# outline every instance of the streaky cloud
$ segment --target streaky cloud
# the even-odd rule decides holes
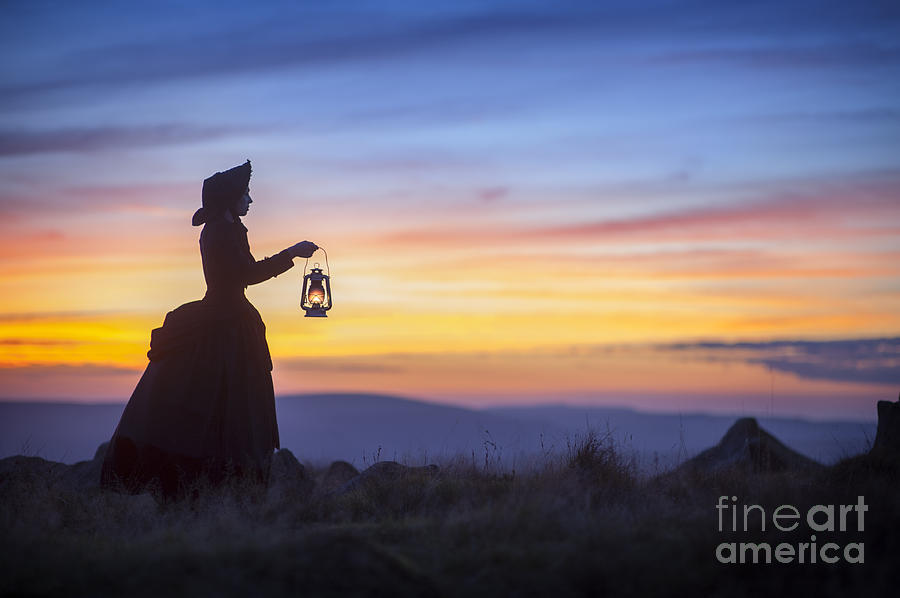
[[[250,129],[239,127],[211,126],[200,126],[181,124],[160,124],[156,125],[127,127],[117,126],[95,127],[76,127],[38,131],[21,129],[0,131],[0,157],[16,156],[54,152],[75,152],[96,151],[140,147],[176,145],[219,139],[232,135],[247,133]]]
[[[126,374],[133,374],[141,369],[136,367],[128,367],[105,364],[88,364],[48,364],[0,365],[0,379],[4,373],[22,373],[36,375],[100,376]]]
[[[12,346],[16,347],[23,346],[69,346],[83,344],[79,341],[64,339],[39,339],[17,338],[0,338],[0,346]]]
[[[338,28],[332,23],[321,32],[311,33],[307,24],[303,29],[305,35],[298,35],[297,22],[290,20],[269,20],[249,25],[227,25],[212,33],[166,39],[167,52],[158,52],[160,41],[120,44],[84,50],[66,58],[57,70],[58,74],[40,81],[5,85],[0,88],[4,103],[20,101],[54,92],[90,87],[95,88],[176,80],[197,77],[231,76],[273,69],[325,66],[356,62],[362,63],[399,56],[410,56],[429,49],[462,42],[477,36],[492,37],[505,32],[528,31],[572,22],[563,18],[537,15],[484,14],[470,17],[412,22],[402,19],[380,27],[373,21],[374,26],[357,31]],[[255,42],[236,51],[236,39],[242,36],[252,38]]]
[[[784,184],[779,188],[755,193],[756,197],[726,204],[683,208],[618,219],[613,218],[526,228],[513,225],[471,226],[461,229],[398,230],[382,237],[381,241],[386,244],[453,243],[476,240],[494,245],[540,239],[546,240],[603,242],[611,240],[640,240],[644,241],[677,240],[693,241],[821,237],[825,233],[833,238],[896,237],[900,232],[900,204],[896,201],[900,190],[900,176],[896,173],[888,173],[868,180],[854,179],[843,181],[838,179],[817,184]],[[853,221],[862,213],[869,218],[864,225]]]
[[[828,111],[819,111],[815,110],[787,112],[771,112],[737,117],[731,120],[735,122],[743,122],[751,124],[798,124],[823,125],[839,123],[856,124],[891,125],[900,123],[900,110],[889,107],[873,107],[858,110]]]
[[[537,42],[558,44],[579,35],[627,47],[643,39],[665,40],[667,48],[649,60],[676,63],[713,61],[764,66],[818,67],[827,65],[896,64],[900,56],[895,45],[855,41],[847,30],[874,31],[889,41],[898,28],[896,9],[888,5],[862,6],[850,3],[830,8],[815,2],[779,3],[755,3],[751,6],[698,2],[676,5],[662,1],[649,8],[619,3],[596,5],[580,2],[557,3],[552,8],[525,2],[471,4],[453,11],[417,10],[411,5],[395,11],[353,13],[338,5],[313,12],[279,7],[249,12],[240,6],[232,9],[215,6],[216,22],[201,10],[184,18],[185,31],[169,30],[163,38],[137,42],[110,41],[64,53],[43,78],[30,79],[28,68],[13,72],[19,80],[0,86],[2,105],[25,105],[29,100],[72,90],[113,88],[195,78],[258,73],[266,70],[366,64],[376,60],[403,60],[425,53],[477,43],[494,44],[512,39],[526,47]],[[796,37],[799,30],[822,41],[819,46],[799,47],[782,43],[786,36]],[[749,47],[722,47],[723,32],[752,41]],[[102,37],[101,25],[115,27],[115,17],[96,25]],[[147,27],[154,27],[156,15],[149,15]],[[762,34],[777,34],[773,42]]]
[[[23,312],[8,312],[4,313],[0,312],[0,323],[22,322],[45,321],[69,321],[92,320],[105,317],[119,317],[133,315],[136,313],[125,310],[82,310],[80,311],[45,311]],[[147,314],[136,314],[143,316]]]
[[[838,382],[892,385],[900,384],[900,337],[885,338],[851,339],[824,341],[794,340],[779,340],[760,342],[739,342],[735,343],[707,342],[675,343],[657,346],[663,350],[708,353],[726,358],[764,366],[772,370],[795,375],[800,378]]]
[[[333,373],[383,373],[387,374],[402,373],[409,369],[396,365],[390,365],[379,362],[379,356],[365,360],[351,357],[347,358],[342,357],[324,358],[296,358],[276,359],[279,368],[296,372]]]
[[[838,67],[865,66],[869,68],[883,66],[896,68],[900,62],[900,48],[893,45],[869,43],[845,44],[834,44],[807,46],[785,45],[761,48],[745,48],[721,47],[709,49],[672,52],[651,57],[648,62],[666,64],[731,64],[750,67],[772,69],[821,69],[832,70]]]

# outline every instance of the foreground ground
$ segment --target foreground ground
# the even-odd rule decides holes
[[[479,596],[656,595],[749,596],[753,595],[886,596],[900,583],[896,565],[900,552],[900,497],[896,480],[900,470],[895,460],[855,456],[829,468],[805,472],[756,472],[737,468],[706,472],[686,469],[643,477],[604,439],[588,433],[559,457],[548,456],[544,465],[528,473],[501,473],[489,463],[466,459],[442,463],[440,469],[388,471],[349,485],[329,484],[324,470],[307,469],[304,477],[262,492],[239,488],[202,492],[193,498],[160,505],[150,495],[128,496],[73,484],[46,462],[23,460],[0,475],[0,595],[171,596],[221,595],[226,596]],[[757,524],[747,533],[719,533],[716,506],[720,496],[738,496],[738,504],[760,504],[769,514],[780,505],[794,505],[802,514],[814,504],[855,504],[862,495],[868,507],[864,529],[818,533],[817,542],[863,543],[865,563],[720,564],[715,549],[722,542],[810,542],[810,531],[804,524],[794,533],[760,532]]]

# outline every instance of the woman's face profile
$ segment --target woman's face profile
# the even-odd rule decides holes
[[[249,206],[252,202],[252,199],[248,188],[240,199],[236,201],[235,210],[236,215],[241,216],[245,216],[248,212]]]

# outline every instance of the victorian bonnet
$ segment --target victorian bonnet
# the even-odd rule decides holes
[[[248,188],[251,175],[251,164],[249,158],[245,163],[225,171],[218,172],[204,180],[202,190],[202,207],[195,212],[192,219],[192,225],[197,226],[218,219],[239,199],[240,199]]]

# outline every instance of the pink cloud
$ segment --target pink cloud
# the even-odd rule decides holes
[[[693,207],[634,217],[530,227],[483,223],[473,218],[469,225],[455,229],[447,227],[399,231],[385,236],[380,240],[389,245],[479,243],[486,245],[498,245],[526,241],[564,241],[621,242],[769,240],[782,239],[807,239],[895,237],[900,233],[900,181],[822,185],[804,193],[783,192],[752,201],[704,207]]]

